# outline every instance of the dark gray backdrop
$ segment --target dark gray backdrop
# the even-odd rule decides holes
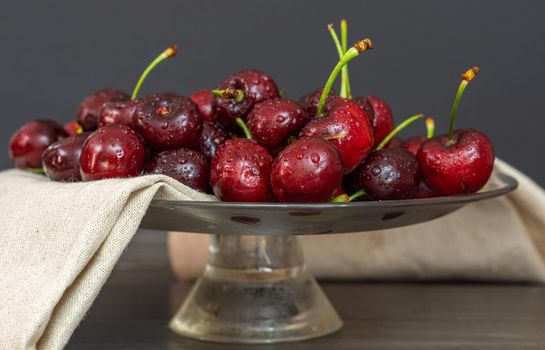
[[[351,80],[355,94],[375,94],[387,100],[393,108],[397,121],[420,111],[437,117],[439,131],[445,132],[448,122],[448,117],[460,73],[472,65],[481,66],[481,74],[469,87],[461,104],[458,126],[473,127],[485,132],[493,139],[497,154],[545,185],[545,175],[542,152],[545,147],[544,133],[545,25],[545,1],[329,1],[325,2],[279,1],[81,1],[58,1],[3,1],[0,5],[0,116],[3,125],[0,129],[0,169],[10,166],[6,149],[10,135],[24,122],[37,118],[54,118],[64,122],[71,118],[81,98],[99,87],[112,87],[130,90],[144,66],[168,45],[176,42],[180,48],[179,56],[158,68],[147,82],[143,92],[172,90],[186,95],[197,89],[213,86],[230,73],[243,68],[257,68],[269,72],[290,97],[298,98],[302,94],[323,84],[336,60],[336,54],[325,25],[346,18],[349,22],[350,43],[367,36],[373,38],[375,49],[351,63]],[[409,134],[421,131],[423,126],[410,128]]]

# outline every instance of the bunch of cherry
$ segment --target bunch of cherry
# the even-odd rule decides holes
[[[231,75],[212,90],[203,90],[186,97],[173,93],[164,93],[138,97],[141,86],[148,75],[159,63],[176,54],[176,46],[168,48],[152,62],[140,77],[131,96],[121,91],[110,89],[99,90],[80,102],[75,121],[63,126],[53,120],[37,120],[26,124],[13,135],[10,145],[10,154],[15,167],[45,174],[53,181],[86,181],[154,174],[167,175],[198,191],[212,192],[222,201],[257,202],[273,201],[288,202],[347,202],[355,200],[391,200],[428,197],[476,192],[484,186],[491,174],[494,161],[493,146],[485,134],[473,129],[453,129],[458,103],[466,87],[478,72],[477,66],[464,73],[453,106],[449,131],[446,135],[434,136],[433,118],[426,119],[427,132],[425,136],[402,140],[395,135],[405,126],[424,117],[420,114],[409,118],[395,128],[391,109],[385,101],[375,96],[352,97],[347,62],[372,48],[371,39],[360,40],[352,47],[346,47],[346,21],[341,21],[341,41],[332,26],[328,27],[340,58],[324,86],[297,102],[282,97],[274,80],[267,74],[254,70],[244,70]],[[340,73],[340,94],[336,94],[332,88]]]

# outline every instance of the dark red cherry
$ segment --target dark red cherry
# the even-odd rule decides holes
[[[388,144],[384,147],[387,148],[393,148],[402,147],[404,141],[400,138],[396,137],[393,137]]]
[[[436,197],[440,196],[437,192],[431,189],[427,184],[423,178],[422,178],[419,184],[419,185],[415,198],[429,198]]]
[[[198,149],[199,143],[199,139],[202,129],[202,120],[196,106],[188,97],[164,95],[163,96],[151,95],[138,100],[135,112],[133,116],[133,126],[136,131],[141,134],[148,146],[157,151],[181,148]]]
[[[103,89],[97,91],[83,99],[78,108],[76,115],[76,120],[86,132],[94,130],[98,127],[98,115],[104,103],[110,101],[126,101],[131,98],[124,92],[112,89]]]
[[[323,87],[313,92],[303,96],[299,101],[299,103],[307,112],[311,117],[316,117],[317,108],[323,89]],[[328,100],[333,97],[337,96],[336,92],[332,88],[328,95]]]
[[[343,170],[340,157],[334,146],[329,142],[320,138],[308,137],[302,137],[287,146],[275,159],[271,175],[271,183],[274,194],[280,202],[324,202],[329,200],[334,192],[341,186],[343,175]]]
[[[209,166],[204,155],[196,151],[182,148],[180,149],[168,150],[159,153],[152,158],[145,167],[145,174],[162,174],[173,178],[185,185],[202,192],[206,192],[209,180]]]
[[[425,179],[430,188],[443,195],[452,195],[476,192],[486,184],[492,172],[495,158],[493,146],[488,137],[483,133],[473,129],[457,129],[453,133],[451,141],[447,135],[436,136],[423,143],[417,155]]]
[[[120,101],[109,101],[104,103],[98,115],[99,128],[107,125],[116,124],[126,125],[127,126],[132,127],[132,119],[135,112],[136,106],[136,101],[130,100]]]
[[[217,123],[208,121],[203,121],[203,128],[199,140],[199,147],[200,151],[204,154],[204,156],[210,159],[215,155],[220,145],[230,138],[227,132],[223,128],[222,126]]]
[[[267,202],[273,200],[270,184],[270,177],[272,162],[272,158],[266,149],[256,143],[255,141],[247,139],[235,139],[228,140],[220,146],[216,154],[212,159],[210,174],[210,184],[215,195],[222,201],[239,202]]]
[[[218,90],[232,89],[239,90],[242,94],[242,99],[236,98],[226,98],[218,96],[214,96],[214,102],[216,106],[217,120],[226,127],[232,129],[237,129],[235,120],[239,117],[244,119],[256,103],[280,96],[277,86],[273,79],[265,73],[255,70],[243,70],[232,75],[227,78],[218,86]]]
[[[190,99],[197,105],[200,113],[204,120],[211,121],[216,121],[216,116],[214,100],[210,90],[201,90],[190,95]]]
[[[383,100],[375,96],[367,96],[365,97],[355,97],[354,99],[364,110],[370,119],[374,134],[375,146],[379,144],[394,128],[394,121],[390,106]]]
[[[394,200],[414,198],[417,192],[421,177],[421,175],[418,163],[414,155],[404,148],[387,148],[377,151],[373,151],[365,160],[362,166],[358,171],[360,184],[367,195],[376,200]]]
[[[9,148],[9,153],[14,167],[22,169],[33,168],[42,168],[42,162],[41,157],[43,152],[48,146],[57,141],[68,136],[68,134],[60,123],[52,120],[36,120],[25,124],[15,132],[11,138]]]
[[[144,142],[140,135],[132,129],[124,125],[109,125],[99,129],[91,134],[85,142],[81,153],[80,164],[81,176],[84,181],[97,180],[109,178],[121,178],[139,176],[142,172],[146,155],[146,150]]]
[[[264,101],[260,103],[256,104],[248,116],[247,123],[253,139],[271,152],[274,156],[287,144],[290,137],[297,135],[300,131],[311,119],[308,113],[292,100],[276,98]]]
[[[325,117],[315,119],[308,123],[301,131],[301,136],[312,136],[329,139],[338,151],[341,158],[344,170],[347,173],[353,170],[369,153],[372,149],[374,144],[373,134],[369,119],[365,113],[358,104],[350,100],[346,100],[333,106]]]
[[[80,157],[83,145],[85,141],[91,133],[89,132],[83,133],[68,137],[58,141],[49,146],[42,154],[42,163],[45,174],[53,181],[65,181],[70,182],[77,181],[81,181],[80,168]]]

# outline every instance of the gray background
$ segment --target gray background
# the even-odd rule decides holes
[[[346,18],[349,22],[350,43],[367,36],[373,39],[376,49],[351,63],[351,79],[354,92],[360,95],[375,94],[390,102],[398,121],[419,111],[437,117],[439,131],[444,132],[448,124],[448,116],[461,72],[473,65],[481,66],[481,75],[469,86],[461,105],[458,126],[473,127],[486,132],[493,140],[498,155],[529,174],[541,184],[545,185],[543,159],[545,120],[544,110],[545,36],[545,1],[329,1],[325,2],[279,1],[108,1],[3,1],[0,5],[0,118],[4,125],[0,129],[0,168],[10,167],[6,149],[10,135],[24,122],[37,118],[71,119],[81,98],[99,87],[114,87],[129,91],[145,65],[168,45],[176,42],[181,49],[178,57],[157,69],[146,83],[143,92],[172,90],[186,95],[197,89],[214,86],[227,75],[242,68],[257,68],[269,72],[290,97],[295,98],[323,84],[336,60],[336,54],[325,25]],[[410,128],[406,135],[422,131],[422,126]]]

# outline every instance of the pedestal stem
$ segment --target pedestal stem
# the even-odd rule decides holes
[[[203,340],[233,343],[266,343],[307,339],[325,335],[338,330],[342,325],[340,319],[306,267],[300,245],[297,237],[284,235],[274,236],[249,236],[217,235],[212,238],[210,249],[210,256],[204,274],[196,284],[179,311],[171,322],[171,328],[182,335]]]

